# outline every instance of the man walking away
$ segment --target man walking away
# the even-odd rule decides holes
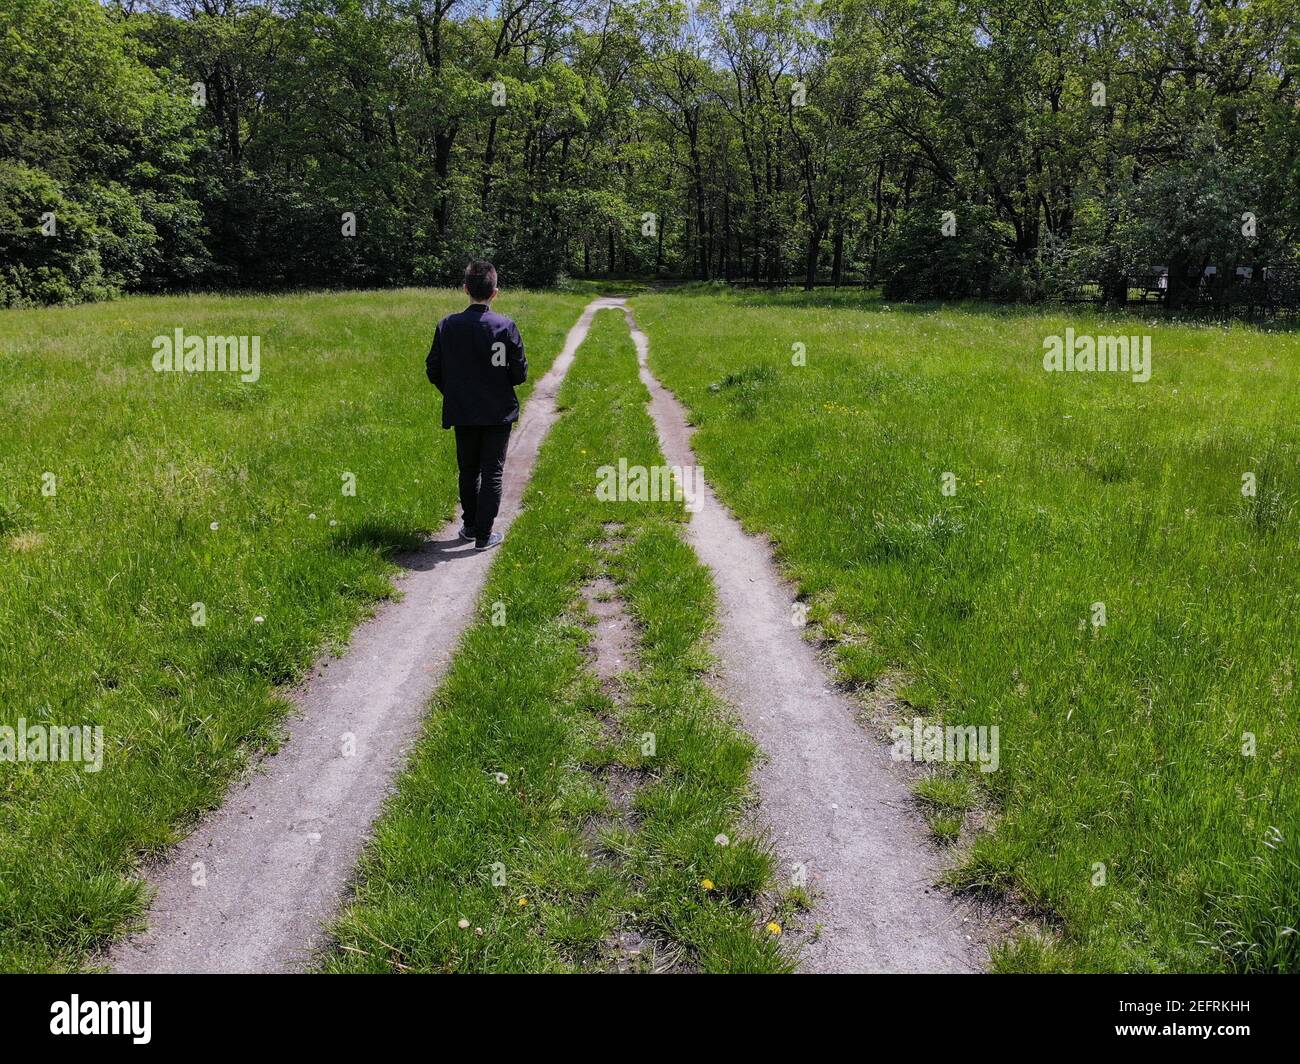
[[[504,468],[511,426],[519,417],[519,404],[513,387],[526,381],[527,363],[520,333],[513,320],[490,310],[490,305],[498,294],[496,269],[490,262],[475,259],[464,271],[464,289],[472,301],[464,311],[449,315],[438,324],[426,364],[427,376],[443,396],[442,427],[455,429],[460,501],[463,513],[461,539],[473,539],[479,551],[501,543],[503,534],[491,531],[500,506]]]

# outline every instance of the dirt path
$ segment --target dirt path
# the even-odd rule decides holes
[[[929,845],[906,780],[884,746],[855,722],[856,705],[834,688],[813,650],[791,621],[794,594],[779,577],[764,540],[747,535],[704,483],[700,510],[691,517],[688,538],[711,571],[720,600],[720,630],[714,648],[721,661],[724,692],[767,757],[756,773],[761,812],[787,872],[802,864],[817,900],[809,922],[822,925],[821,935],[805,947],[802,968],[814,972],[957,972],[981,970],[984,950],[973,942],[974,915],[933,886],[942,865],[941,856]],[[663,451],[670,465],[697,467],[683,408],[647,369],[648,340],[624,303]]]
[[[458,521],[453,521],[422,549],[398,560],[409,571],[396,582],[405,597],[384,607],[356,631],[343,658],[323,658],[292,696],[300,711],[287,723],[288,737],[280,752],[230,791],[224,804],[147,876],[156,893],[145,933],[116,945],[105,962],[118,972],[282,972],[303,970],[326,939],[322,926],[335,914],[379,809],[419,730],[431,696],[464,629],[469,625],[494,552],[479,553],[457,538]],[[599,298],[588,305],[567,335],[564,349],[530,396],[511,442],[499,528],[506,528],[515,515],[542,441],[557,416],[555,395],[597,309],[616,304]],[[353,736],[354,754],[342,756],[347,735]]]

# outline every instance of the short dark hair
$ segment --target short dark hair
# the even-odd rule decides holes
[[[486,300],[490,298],[497,287],[498,275],[493,263],[481,259],[471,261],[466,267],[464,275],[464,285],[471,297],[476,300]]]

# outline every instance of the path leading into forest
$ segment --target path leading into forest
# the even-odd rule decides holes
[[[721,688],[766,756],[756,773],[760,817],[770,832],[786,876],[802,866],[816,900],[806,923],[821,925],[821,932],[802,952],[800,969],[813,972],[961,972],[981,970],[986,963],[973,912],[934,885],[942,869],[942,857],[926,840],[926,829],[901,768],[890,759],[887,746],[869,735],[856,719],[858,707],[837,689],[791,619],[794,594],[778,574],[766,542],[745,532],[701,478],[694,479],[701,506],[690,518],[688,539],[711,572],[720,600],[719,630],[714,649],[721,662]],[[698,468],[683,407],[648,370],[649,341],[621,299],[637,350],[642,380],[651,393],[651,412],[668,464]]]
[[[322,658],[291,696],[297,706],[280,751],[231,788],[224,803],[146,877],[156,892],[144,933],[117,944],[105,960],[117,972],[289,972],[305,970],[326,940],[325,926],[336,913],[380,807],[419,732],[431,697],[463,632],[470,623],[494,552],[478,552],[458,539],[456,519],[419,550],[397,560],[408,571],[396,581],[402,600],[385,604],[355,632],[342,658]],[[551,369],[536,385],[511,440],[498,529],[505,529],[516,515],[541,444],[557,416],[556,394],[597,309],[620,304],[597,298],[584,309]]]
[[[471,624],[492,556],[459,541],[455,520],[419,550],[401,558],[400,601],[387,603],[356,630],[342,658],[322,658],[291,696],[297,705],[281,750],[232,787],[225,802],[146,876],[155,893],[144,932],[116,945],[104,960],[116,972],[290,972],[305,970],[322,947],[374,822],[420,728],[429,703],[463,631]],[[764,540],[747,535],[703,483],[701,509],[690,518],[689,539],[718,587],[720,684],[766,757],[755,774],[761,813],[787,874],[803,866],[816,902],[807,922],[822,931],[802,952],[802,969],[816,972],[943,972],[979,970],[985,964],[974,917],[934,884],[942,867],[899,768],[855,720],[856,706],[835,689],[813,650],[790,622],[793,593],[781,580]],[[622,298],[592,300],[569,332],[563,349],[528,401],[512,439],[499,527],[506,528],[515,516],[543,439],[557,417],[556,393],[598,309],[622,308],[631,327],[663,452],[671,465],[697,466],[683,409],[647,368],[648,341]]]

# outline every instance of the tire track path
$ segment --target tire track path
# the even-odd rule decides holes
[[[287,738],[279,751],[231,787],[224,804],[146,875],[155,892],[144,933],[116,944],[103,960],[112,970],[125,973],[227,972],[240,973],[294,972],[306,969],[326,940],[325,924],[335,915],[376,817],[420,730],[431,696],[474,612],[494,552],[478,552],[458,539],[456,520],[420,549],[397,560],[408,571],[395,583],[404,598],[381,606],[374,617],[357,628],[342,658],[323,657],[290,696],[298,711],[286,722]],[[568,334],[560,355],[533,390],[511,440],[498,529],[513,521],[543,439],[557,418],[556,394],[597,310],[618,304],[599,298],[588,304]],[[345,736],[352,736],[353,754],[343,757]]]
[[[755,773],[761,812],[786,873],[802,865],[816,902],[807,922],[821,925],[821,934],[802,951],[802,970],[814,972],[969,972],[985,967],[983,949],[974,940],[977,923],[973,911],[933,885],[942,870],[942,857],[926,840],[926,830],[906,780],[884,746],[856,722],[857,706],[834,687],[813,650],[791,621],[794,595],[777,572],[765,540],[747,535],[701,477],[696,480],[701,506],[690,517],[688,539],[711,571],[720,601],[719,632],[713,649],[721,661],[721,686],[766,757]],[[683,407],[648,369],[649,339],[640,331],[625,300],[621,301],[636,346],[641,379],[651,394],[650,410],[669,465],[698,467]]]

